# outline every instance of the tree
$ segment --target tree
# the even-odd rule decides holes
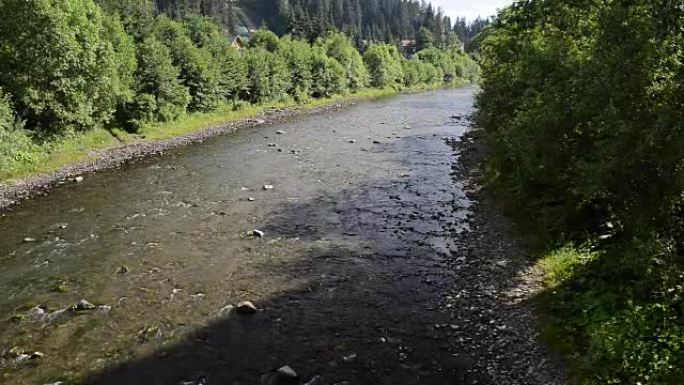
[[[369,72],[372,86],[378,88],[384,88],[389,87],[398,88],[402,88],[404,82],[403,73],[401,65],[402,57],[395,46],[386,44],[372,44],[366,51],[363,57]]]
[[[275,99],[284,94],[288,88],[289,71],[284,61],[275,54],[261,47],[256,47],[250,49],[246,57],[248,73],[247,74],[246,99],[254,103],[261,103]]]
[[[421,27],[417,34],[416,41],[417,50],[420,51],[422,50],[434,48],[434,35],[429,29],[425,27]]]
[[[312,70],[311,69],[313,82],[312,93],[312,97],[329,97],[335,94],[341,94],[345,92],[346,88],[346,80],[344,68],[334,59],[327,56],[321,47],[314,48],[311,62]]]
[[[271,31],[264,27],[262,27],[250,38],[249,45],[250,48],[260,47],[272,53],[276,52],[279,47],[279,39],[277,35]]]
[[[155,33],[159,41],[165,42],[170,51],[174,66],[180,68],[180,78],[182,82],[189,90],[191,97],[191,101],[188,107],[190,111],[210,111],[216,108],[221,98],[219,86],[219,76],[220,70],[210,51],[206,48],[199,48],[195,46],[189,36],[189,32],[183,25],[164,16],[160,16],[156,20]],[[201,36],[195,31],[196,38],[202,40]]]
[[[136,72],[136,96],[133,102],[128,104],[125,111],[127,120],[131,129],[139,129],[145,122],[168,121],[177,118],[185,112],[190,100],[188,89],[179,82],[180,70],[173,65],[171,54],[168,48],[154,37],[148,37],[137,45],[138,70]]]
[[[282,57],[287,64],[290,76],[290,81],[287,93],[294,97],[296,101],[301,102],[307,101],[310,97],[312,84],[313,82],[311,68],[312,55],[310,45],[304,41],[298,40],[294,40],[289,37],[281,38],[278,55]]]
[[[353,45],[350,39],[345,35],[341,33],[330,32],[317,41],[317,45],[324,47],[327,56],[333,58],[342,66],[345,73],[346,81],[345,87],[355,92],[365,87],[368,83],[369,79],[369,75],[361,55]]]
[[[28,128],[48,133],[63,132],[70,129],[87,129],[104,124],[111,119],[117,103],[125,92],[119,81],[118,71],[123,68],[116,61],[116,53],[108,34],[101,11],[91,0],[38,0],[29,2],[21,0],[2,0],[0,4],[0,12],[3,16],[0,20],[0,42],[0,82],[12,96],[20,119],[25,120]]]

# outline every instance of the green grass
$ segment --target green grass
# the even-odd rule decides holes
[[[565,358],[572,383],[585,385],[623,384],[684,385],[684,271],[667,257],[667,248],[655,241],[646,244],[633,241],[624,241],[600,248],[602,252],[590,252],[587,248],[566,246],[547,252],[538,262],[545,274],[546,291],[540,296],[544,311],[544,334],[551,346]]]
[[[26,177],[57,171],[65,167],[98,159],[98,152],[135,143],[147,143],[191,134],[209,128],[259,115],[271,109],[280,108],[307,110],[334,104],[342,101],[363,100],[393,95],[400,92],[393,89],[367,89],[354,94],[340,95],[322,99],[314,99],[302,105],[290,100],[259,105],[243,104],[237,111],[227,104],[215,112],[189,114],[175,121],[144,126],[138,134],[131,134],[119,129],[114,129],[110,132],[104,129],[98,129],[86,132],[73,134],[41,145],[35,145],[5,158],[0,150],[0,165],[0,183],[12,184]],[[422,86],[409,91],[434,89],[434,87]]]

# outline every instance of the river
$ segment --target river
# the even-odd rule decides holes
[[[285,123],[246,129],[111,170],[88,175],[82,183],[65,185],[46,196],[28,200],[0,217],[0,351],[1,384],[91,383],[112,384],[257,384],[274,369],[289,364],[304,381],[321,374],[323,383],[376,384],[453,383],[469,376],[462,369],[449,364],[454,346],[440,337],[431,325],[449,322],[438,306],[441,291],[457,274],[446,268],[445,258],[459,247],[453,240],[468,227],[469,204],[460,181],[451,175],[459,151],[453,145],[466,130],[473,103],[473,88],[405,95],[373,101],[322,114],[296,117]],[[240,315],[225,306],[251,300],[258,310],[254,315]],[[96,309],[69,309],[83,299]]]

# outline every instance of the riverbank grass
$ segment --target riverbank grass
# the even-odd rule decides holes
[[[102,151],[114,149],[137,143],[148,143],[187,135],[224,124],[235,122],[262,114],[272,109],[284,109],[309,110],[343,102],[372,99],[394,95],[400,92],[393,89],[369,89],[346,95],[336,95],[330,98],[314,99],[304,103],[297,103],[290,99],[263,104],[250,104],[242,102],[236,108],[231,104],[226,104],[214,112],[188,114],[175,121],[143,126],[138,133],[129,133],[120,129],[97,129],[80,133],[73,133],[52,141],[30,146],[19,152],[14,152],[12,158],[6,157],[0,160],[0,183],[14,183],[20,179],[46,173],[54,172],[69,166],[94,160],[100,156]],[[419,91],[431,89],[435,87],[417,87],[409,91]],[[0,150],[0,159],[4,156]]]
[[[616,243],[606,248],[566,246],[545,253],[538,262],[545,275],[546,290],[541,296],[544,312],[542,316],[545,321],[544,334],[549,344],[564,357],[573,384],[618,384],[627,379],[634,384],[672,385],[684,383],[684,325],[681,321],[684,310],[684,271],[668,257],[666,247],[655,242],[648,244],[632,242]]]

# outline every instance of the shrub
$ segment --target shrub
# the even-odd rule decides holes
[[[289,72],[287,67],[283,60],[275,54],[268,51],[260,47],[256,47],[249,50],[246,56],[247,66],[247,76],[246,99],[254,103],[262,103],[268,101],[274,100],[284,94],[289,86],[288,80],[289,76]]]
[[[167,121],[177,118],[185,112],[190,100],[189,90],[179,82],[180,70],[173,65],[170,52],[166,46],[153,37],[149,37],[136,46],[139,66],[136,75],[136,96],[133,102],[126,106],[126,116],[131,128],[136,129],[146,122]]]
[[[314,50],[311,61],[313,85],[312,90],[312,96],[317,97],[329,97],[335,94],[343,94],[346,90],[346,80],[344,68],[335,59],[328,57],[323,49],[318,48]]]
[[[326,54],[337,61],[343,68],[345,72],[346,82],[346,87],[353,92],[359,91],[367,86],[369,81],[369,75],[362,56],[352,43],[350,38],[341,33],[334,32],[330,32],[323,37],[318,39],[316,45],[324,47]]]
[[[249,45],[250,48],[261,48],[269,52],[273,53],[277,51],[279,47],[280,41],[277,35],[264,27],[263,27],[253,34],[254,35],[250,38]]]
[[[313,82],[312,75],[312,57],[311,46],[306,42],[299,40],[294,40],[289,37],[285,37],[280,42],[278,54],[286,63],[288,67],[290,76],[290,81],[288,85],[287,93],[291,95],[299,102],[303,102],[309,99]]]
[[[26,1],[22,0],[2,0],[0,4],[0,37],[0,64],[0,82],[13,97],[17,112],[29,128],[49,133],[56,133],[71,129],[87,129],[106,123],[112,116],[117,102],[125,91],[119,82],[118,70],[122,68],[116,59],[116,53],[110,41],[100,9],[90,0],[65,0],[61,1],[45,0]]]
[[[404,80],[401,65],[402,57],[395,46],[384,44],[373,44],[365,52],[363,58],[369,72],[372,86],[378,88],[385,88],[390,87],[402,89]]]
[[[170,51],[174,66],[178,67],[180,71],[180,78],[183,85],[188,88],[191,98],[188,108],[191,111],[199,111],[206,112],[216,109],[222,97],[219,84],[220,80],[220,69],[217,62],[207,48],[199,48],[194,45],[183,25],[164,16],[159,16],[156,21],[156,35],[158,39],[166,44]]]
[[[34,144],[28,134],[17,124],[10,98],[0,90],[0,177],[5,177],[12,174],[13,171],[26,165],[35,162],[41,155],[38,150],[38,146]]]

